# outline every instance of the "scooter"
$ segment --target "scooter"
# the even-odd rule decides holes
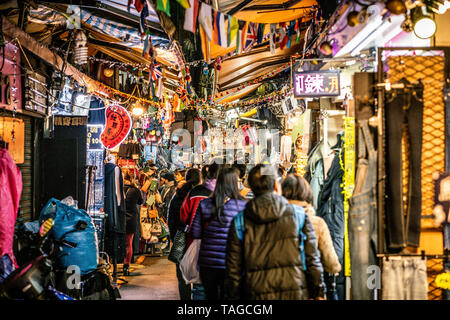
[[[8,275],[4,281],[0,285],[0,299],[27,300],[74,300],[73,298],[55,289],[53,268],[54,262],[58,255],[59,249],[55,244],[60,245],[66,245],[74,248],[76,244],[65,240],[64,238],[57,240],[49,240],[48,233],[53,226],[53,219],[47,219],[42,225],[39,232],[39,241],[38,250],[42,254],[30,262],[23,265]]]
[[[58,268],[58,259],[62,257],[61,252],[62,246],[74,248],[78,245],[65,239],[68,234],[86,229],[87,224],[83,221],[79,221],[73,230],[68,231],[59,239],[51,238],[48,233],[53,228],[53,219],[47,219],[42,225],[39,231],[33,230],[33,224],[23,225],[16,230],[16,238],[18,245],[16,258],[19,263],[25,265],[9,275],[2,284],[3,288],[3,298],[22,299],[48,299],[53,300],[56,296],[58,300],[65,296],[83,300],[114,300],[120,296],[112,286],[107,264],[102,260],[97,269],[87,275],[81,275],[76,284],[69,280],[70,275],[64,270]],[[22,298],[20,291],[26,288],[31,283],[31,293]]]

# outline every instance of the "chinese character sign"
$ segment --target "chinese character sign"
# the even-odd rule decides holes
[[[340,76],[339,71],[331,71],[322,71],[300,72],[294,72],[294,94],[296,98],[301,97],[315,97],[338,96],[340,95]]]
[[[100,136],[103,130],[103,126],[101,125],[88,125],[87,128],[87,142],[88,150],[103,150],[103,144],[102,144]]]
[[[132,121],[130,116],[126,109],[120,106],[111,106],[106,109],[106,125],[101,135],[101,140],[104,146],[111,149],[121,144],[125,139],[128,135],[131,129],[132,125]]]

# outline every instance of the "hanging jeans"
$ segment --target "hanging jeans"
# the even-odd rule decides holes
[[[383,261],[382,282],[382,300],[427,300],[428,286],[427,278],[426,261],[420,257],[390,257],[388,261],[385,257]]]
[[[377,265],[376,259],[377,247],[377,204],[376,195],[377,173],[377,152],[374,147],[367,120],[360,121],[359,140],[358,165],[355,184],[355,189],[352,196],[349,200],[350,209],[349,212],[349,239],[351,263],[351,291],[353,300],[372,300],[375,287],[370,286],[368,268],[372,265]],[[368,159],[366,159],[366,152],[365,145],[367,146],[368,154]]]
[[[403,91],[398,91],[396,96],[386,104],[386,140],[387,144],[386,153],[386,174],[387,178],[386,189],[386,211],[388,238],[387,243],[390,248],[403,248],[407,246],[419,247],[422,199],[421,184],[421,170],[423,114],[423,85],[418,86],[413,89],[409,87],[405,79],[406,86]],[[409,157],[409,176],[406,214],[404,210],[402,155],[402,135],[404,122],[408,125],[408,135],[410,148]]]

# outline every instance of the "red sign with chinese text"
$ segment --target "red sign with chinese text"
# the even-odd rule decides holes
[[[340,75],[339,71],[333,70],[328,71],[320,71],[298,72],[294,72],[294,95],[296,98],[305,97],[315,97],[340,96]]]
[[[115,105],[117,106],[111,106],[106,109],[106,125],[101,135],[101,140],[103,145],[107,148],[111,149],[119,145],[125,140],[129,133],[131,129],[132,125],[132,121],[130,116],[125,108]]]
[[[0,109],[14,110],[14,105],[18,111],[22,109],[22,90],[21,69],[20,51],[18,47],[10,43],[5,45],[4,54],[4,60],[2,69],[0,71]],[[2,64],[2,58],[0,55],[0,67]],[[15,100],[16,104],[13,104]]]

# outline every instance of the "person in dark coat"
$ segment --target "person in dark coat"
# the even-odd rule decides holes
[[[302,257],[299,246],[299,232],[295,209],[281,194],[281,182],[276,169],[269,165],[260,164],[254,167],[249,174],[249,184],[256,197],[248,202],[243,213],[244,229],[243,239],[239,240],[235,225],[236,217],[232,222],[227,244],[225,286],[226,298],[232,300],[242,299],[251,300],[289,300],[322,299],[324,294],[323,271],[316,236],[310,220],[306,214],[303,231],[306,236],[304,243],[304,250],[307,270],[303,269]]]
[[[127,172],[124,179],[125,204],[126,212],[126,218],[125,222],[126,228],[126,256],[124,260],[123,267],[123,272],[124,276],[129,275],[129,265],[130,265],[133,253],[133,240],[134,234],[137,229],[139,217],[139,212],[138,205],[143,204],[143,200],[141,192],[138,187],[134,178],[131,174]]]
[[[342,184],[344,173],[340,163],[344,158],[344,152],[337,151],[335,155],[319,196],[317,215],[325,220],[328,226],[333,242],[334,248],[339,259],[340,264],[344,266],[345,245],[344,241],[345,233],[344,196]],[[345,300],[345,280],[344,269],[336,276],[325,273],[325,281],[327,288],[327,300]]]
[[[168,211],[168,223],[170,238],[173,244],[177,230],[182,230],[183,228],[180,222],[180,210],[183,203],[185,199],[191,190],[202,182],[202,179],[200,170],[194,168],[190,169],[186,172],[185,183],[179,184],[175,194],[171,200],[169,204]],[[176,266],[176,270],[178,281],[178,286],[180,298],[182,300],[191,300],[191,292],[190,285],[186,285],[186,284],[182,276],[181,271],[178,263]]]
[[[226,255],[226,245],[231,222],[236,215],[245,208],[246,202],[244,197],[240,194],[238,182],[239,182],[238,172],[235,168],[227,167],[221,170],[218,176],[213,196],[201,201],[194,218],[190,231],[192,238],[202,240],[199,254],[198,263],[200,267],[200,278],[205,289],[206,299],[214,301],[219,300],[223,300],[224,294],[225,261]]]
[[[162,186],[161,194],[162,202],[160,209],[161,209],[161,215],[165,217],[167,219],[168,212],[168,208],[170,201],[174,195],[176,191],[176,185],[177,187],[175,176],[172,172],[168,172],[161,175],[160,182]]]
[[[191,226],[199,205],[200,201],[211,196],[215,188],[217,176],[222,165],[215,163],[205,166],[202,170],[203,183],[193,188],[183,203],[180,212],[180,221],[183,226]],[[193,284],[191,292],[192,294],[192,300],[205,300],[206,298],[204,291],[204,287],[200,284]],[[186,251],[192,243],[193,239],[190,233],[188,233],[187,238]]]
[[[183,229],[180,220],[180,210],[183,203],[185,199],[191,190],[198,185],[202,183],[202,178],[200,170],[195,168],[190,168],[186,173],[185,182],[182,184],[178,184],[176,191],[169,203],[168,210],[168,225],[170,234],[170,238],[173,243],[177,230]]]

